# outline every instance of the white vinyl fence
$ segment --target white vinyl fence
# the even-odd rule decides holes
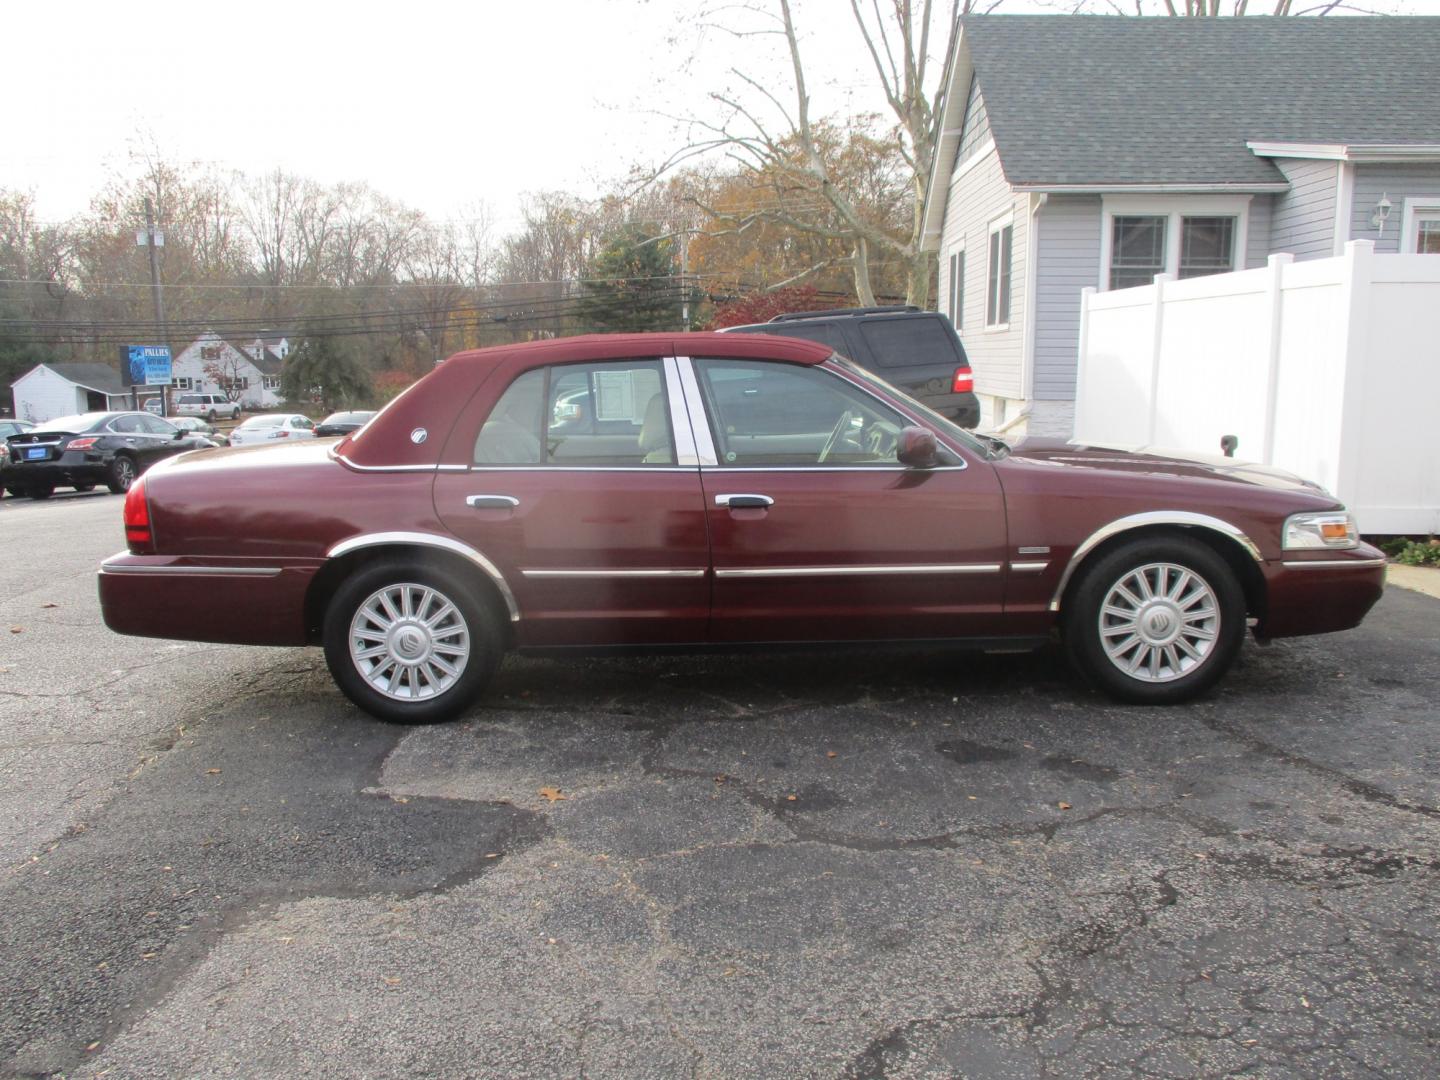
[[[1223,435],[1238,437],[1237,459],[1272,464],[1321,483],[1356,512],[1362,531],[1370,533],[1440,533],[1440,255],[1375,255],[1371,241],[1352,241],[1342,256],[1296,263],[1289,254],[1272,255],[1265,268],[1178,281],[1162,274],[1153,285],[1100,293],[1088,288],[1082,299],[1075,433],[1076,442],[1218,455]]]

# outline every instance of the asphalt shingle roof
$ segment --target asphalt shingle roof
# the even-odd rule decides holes
[[[1266,183],[1284,180],[1274,165],[1245,148],[1247,140],[1346,143],[1440,143],[1440,17],[1210,18],[991,15],[963,17],[961,23],[1006,178],[1014,185],[1165,183],[1206,184]]]
[[[79,385],[109,394],[121,394],[128,393],[130,388],[122,384],[119,371],[109,365],[98,363],[48,363],[47,366],[69,380]]]

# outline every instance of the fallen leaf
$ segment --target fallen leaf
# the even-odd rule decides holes
[[[1300,999],[1302,1006],[1308,1009],[1311,1005],[1307,998],[1302,995]]]
[[[793,802],[797,800],[799,796],[792,794],[787,796],[787,801]]]
[[[42,609],[51,609],[58,608],[58,604],[51,602],[46,602],[41,605]]]
[[[557,944],[557,939],[553,937],[547,938],[547,943],[551,945]]]
[[[100,1041],[96,1041],[87,1045],[86,1048],[87,1052],[92,1052],[96,1050],[100,1045]]]
[[[722,783],[726,782],[727,778],[725,774],[717,774],[714,778],[714,782],[718,783]]]
[[[978,797],[970,795],[966,798],[971,801],[977,801]]]
[[[23,627],[19,626],[12,626],[10,630],[11,634],[19,634],[23,632]]]
[[[1058,808],[1062,810],[1069,810],[1073,807],[1067,802],[1062,801],[1058,803]]]
[[[223,771],[219,768],[211,768],[207,770],[207,775],[218,775]]]
[[[837,752],[833,751],[828,751],[826,757],[832,759],[838,757]]]
[[[500,857],[500,853],[495,853],[494,852],[485,854],[484,859],[495,859]]]
[[[398,977],[384,977],[383,980],[386,984],[392,986],[400,984],[402,980]]]
[[[560,801],[564,801],[568,798],[562,793],[560,789],[552,787],[543,787],[537,792],[550,802]]]

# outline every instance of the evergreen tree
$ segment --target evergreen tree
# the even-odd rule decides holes
[[[591,329],[628,332],[683,329],[682,310],[686,283],[675,276],[673,240],[661,239],[640,225],[629,223],[616,232],[590,265],[583,288],[580,310],[582,319]]]
[[[281,374],[282,392],[287,400],[298,402],[307,401],[318,392],[326,410],[331,411],[367,403],[371,395],[370,375],[361,361],[336,337],[312,331],[306,333],[298,347],[287,357]]]

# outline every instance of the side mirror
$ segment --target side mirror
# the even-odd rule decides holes
[[[177,429],[173,437],[176,440],[180,440],[186,438],[190,433],[183,429]]]
[[[901,464],[914,468],[926,469],[935,467],[939,461],[939,450],[935,434],[927,428],[916,426],[907,426],[900,432],[897,451],[897,458]]]

